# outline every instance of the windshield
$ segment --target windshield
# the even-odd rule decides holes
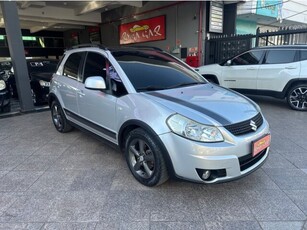
[[[165,53],[158,51],[147,50],[143,51],[117,51],[111,52],[120,65],[128,77],[130,81],[134,87],[138,92],[144,91],[157,90],[170,89],[172,88],[188,86],[196,84],[202,84],[206,82],[201,76],[186,67],[176,59],[169,55]]]

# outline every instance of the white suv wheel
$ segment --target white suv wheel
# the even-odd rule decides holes
[[[307,85],[298,85],[294,87],[289,91],[287,98],[288,103],[291,108],[295,110],[306,111],[307,111]]]

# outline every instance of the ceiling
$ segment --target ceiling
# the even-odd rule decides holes
[[[17,5],[21,29],[29,29],[33,33],[43,30],[60,31],[64,31],[74,29],[83,29],[87,26],[98,26],[101,21],[101,12],[102,12],[114,9],[124,5],[128,5],[138,7],[142,7],[142,1],[139,0],[135,1],[17,1]],[[4,23],[2,13],[0,10],[0,27],[4,28]]]

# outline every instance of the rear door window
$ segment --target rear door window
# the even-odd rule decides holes
[[[269,50],[267,53],[265,60],[265,64],[278,64],[294,62],[296,59],[296,50]]]
[[[307,60],[307,50],[301,50],[300,53],[300,60],[303,61]]]

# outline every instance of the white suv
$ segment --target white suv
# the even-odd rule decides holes
[[[274,46],[260,47],[252,49],[223,62],[219,64],[206,65],[198,68],[199,73],[210,81],[225,87],[230,88],[245,94],[252,94],[270,96],[278,98],[286,98],[289,105],[292,109],[303,111],[307,111],[307,45],[289,45],[285,46]]]

